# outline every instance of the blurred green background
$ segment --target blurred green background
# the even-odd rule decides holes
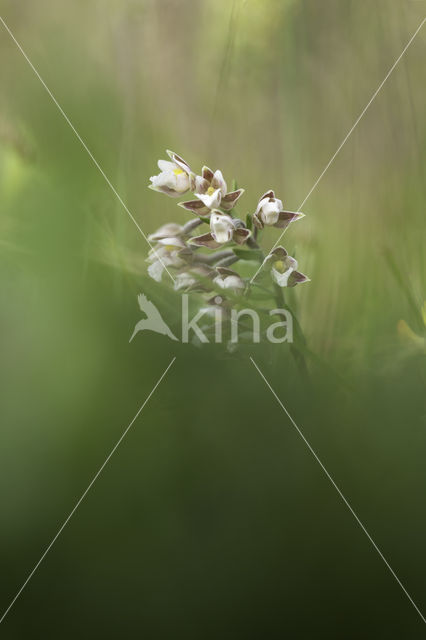
[[[1,383],[0,484],[1,610],[5,609],[174,355],[177,361],[0,627],[1,638],[423,638],[425,625],[249,361],[253,356],[421,610],[426,613],[425,536],[426,429],[424,328],[421,309],[425,296],[425,31],[421,31],[303,208],[307,216],[285,235],[285,246],[313,281],[295,291],[300,321],[315,359],[310,360],[311,385],[302,381],[286,347],[245,347],[230,356],[221,346],[198,349],[152,334],[140,334],[129,346],[128,339],[140,315],[135,294],[144,291],[166,315],[181,305],[176,294],[146,278],[146,244],[4,28],[0,24],[0,273]],[[239,210],[252,212],[261,193],[273,186],[288,208],[296,210],[425,15],[425,1],[285,0],[1,0],[0,13],[147,235],[169,220],[186,221],[190,215],[145,187],[166,147],[177,151],[196,168],[206,163],[247,189]],[[264,235],[267,248],[277,239],[275,229]]]

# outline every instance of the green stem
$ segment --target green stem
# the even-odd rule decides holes
[[[253,249],[260,249],[260,247],[256,241],[253,237],[249,237],[247,241],[247,246],[248,246]]]
[[[310,383],[310,376],[305,356],[302,350],[297,345],[297,341],[301,344],[303,348],[306,346],[306,339],[299,323],[296,317],[289,307],[286,304],[283,289],[278,284],[274,283],[275,299],[279,307],[289,310],[295,322],[296,343],[291,343],[290,350],[301,375],[305,382]]]
[[[198,219],[191,220],[186,223],[183,227],[182,233],[185,235],[189,234],[191,231],[203,223],[203,220],[198,218]]]
[[[239,260],[239,259],[235,254],[232,256],[224,258],[216,263],[215,267],[226,267],[231,265]]]
[[[200,262],[208,264],[212,264],[216,262],[227,258],[234,257],[235,255],[231,248],[227,250],[222,250],[215,253],[209,254],[196,254],[195,258],[196,262]]]

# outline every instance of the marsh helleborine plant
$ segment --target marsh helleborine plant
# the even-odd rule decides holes
[[[149,236],[149,241],[154,244],[148,258],[148,274],[159,283],[165,269],[174,274],[174,289],[185,292],[197,290],[207,294],[208,304],[215,304],[217,291],[228,304],[235,300],[235,296],[243,296],[248,294],[252,285],[249,279],[245,279],[228,267],[240,260],[262,260],[262,267],[258,274],[262,279],[262,288],[266,286],[265,277],[274,288],[293,287],[310,279],[297,270],[297,261],[281,246],[275,247],[265,258],[258,243],[260,231],[269,226],[283,230],[293,222],[303,217],[303,213],[284,210],[282,201],[276,197],[272,189],[260,196],[255,212],[247,215],[245,221],[237,217],[234,209],[245,190],[240,188],[229,191],[221,171],[213,171],[206,166],[202,168],[201,175],[195,174],[184,159],[172,151],[167,151],[170,160],[158,160],[160,173],[150,178],[151,182],[150,188],[172,197],[181,197],[188,192],[192,192],[194,198],[177,204],[197,217],[182,226],[175,223],[167,223]],[[194,229],[203,224],[209,224],[209,231],[201,235],[193,235]],[[232,295],[232,300],[226,300],[228,290]]]

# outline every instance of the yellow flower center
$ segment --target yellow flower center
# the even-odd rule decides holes
[[[211,196],[214,193],[215,189],[211,186],[210,186],[207,191],[207,195]]]
[[[285,266],[283,260],[277,260],[274,265],[277,271],[281,272],[279,273],[284,273],[285,269]]]
[[[179,175],[184,173],[184,172],[181,168],[177,168],[172,172],[176,175]]]

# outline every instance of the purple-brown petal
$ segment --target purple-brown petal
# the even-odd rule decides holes
[[[210,210],[204,204],[201,200],[197,199],[198,200],[188,201],[178,203],[178,206],[190,211],[196,215],[204,216],[210,213]]]
[[[196,193],[206,193],[208,190],[210,185],[209,181],[204,178],[202,178],[196,186]]]
[[[202,177],[208,181],[210,185],[214,175],[214,173],[211,169],[206,166],[203,166],[202,171]]]
[[[291,223],[300,218],[305,215],[299,212],[284,211],[279,212],[279,218],[277,222],[272,226],[283,229],[287,227]]]
[[[177,252],[177,255],[184,260],[189,263],[193,262],[194,257],[194,253],[193,252],[189,247],[185,247]]]
[[[183,171],[189,175],[191,172],[191,170],[189,166],[184,159],[174,152],[169,150],[166,150],[168,154],[172,161],[176,163]]]
[[[189,173],[190,190],[193,192],[195,191],[196,187],[196,175],[195,173],[191,171],[190,175]]]
[[[238,273],[228,268],[222,267],[216,267],[216,271],[221,275],[230,276],[236,276],[240,277]]]
[[[209,248],[215,249],[223,246],[214,239],[211,233],[208,233],[203,235],[191,238],[188,243],[197,246],[205,246]]]
[[[290,275],[289,277],[287,286],[289,287],[293,287],[299,284],[304,282],[309,281],[309,278],[305,275],[300,272],[296,271],[293,271]]]
[[[151,183],[148,187],[148,188],[154,191],[161,193],[163,193],[171,197],[177,198],[182,196],[182,193],[180,193],[164,185],[162,186],[155,186]]]
[[[222,199],[221,203],[221,207],[225,209],[225,210],[229,210],[233,208],[238,200],[244,192],[244,189],[238,189],[238,190],[231,192],[227,193]]]
[[[239,228],[233,232],[233,240],[238,244],[244,244],[250,236],[251,235],[251,231],[247,229]]]
[[[259,218],[257,213],[254,213],[253,216],[253,224],[259,229],[263,229],[264,227],[264,225],[260,218]]]
[[[288,253],[283,246],[278,246],[271,251],[269,255],[273,255],[276,259],[283,260],[288,256]]]
[[[275,194],[273,190],[270,190],[266,192],[259,198],[259,202],[265,198],[275,198]]]

